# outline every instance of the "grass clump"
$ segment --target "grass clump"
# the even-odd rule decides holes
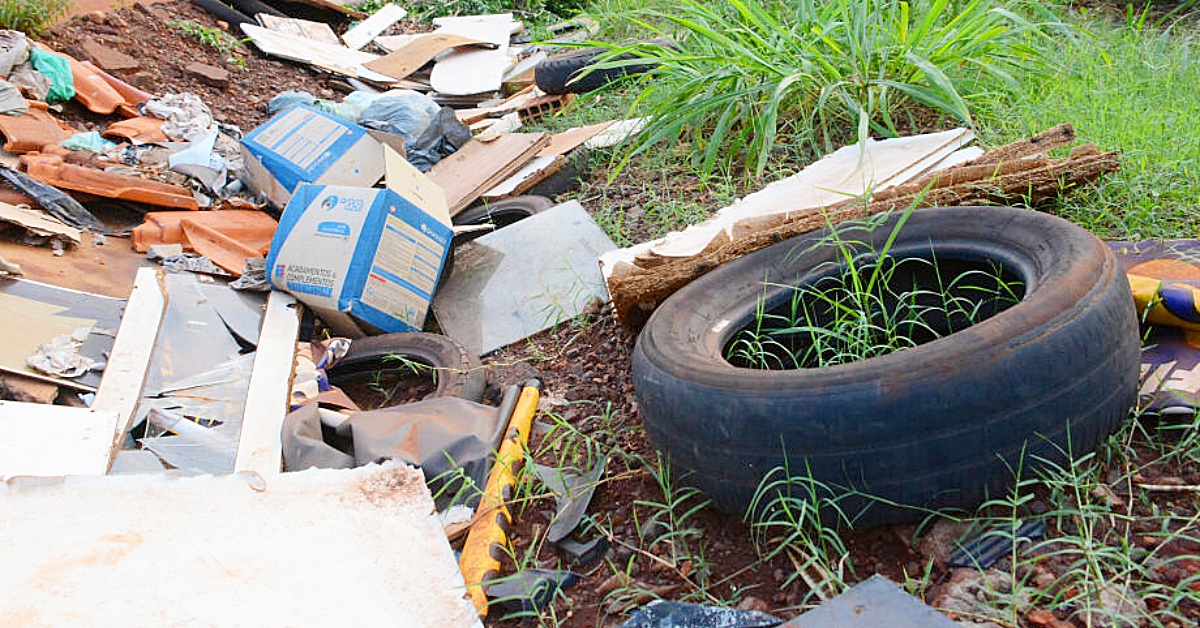
[[[685,0],[668,9],[649,8],[634,20],[645,29],[674,43],[611,46],[598,68],[650,63],[655,66],[638,85],[640,93],[631,113],[650,116],[650,123],[628,146],[625,159],[648,151],[653,146],[686,138],[694,146],[698,171],[707,176],[720,165],[743,165],[759,176],[767,169],[779,141],[825,153],[849,136],[844,129],[856,129],[860,139],[868,134],[895,135],[902,122],[919,108],[928,108],[971,124],[973,102],[999,86],[1016,87],[1012,72],[1025,65],[1040,67],[1046,25],[1032,22],[992,0],[952,3],[947,0],[788,0],[724,0],[716,4]]]
[[[25,32],[30,35],[38,35],[42,33],[56,20],[65,15],[70,5],[70,0],[0,0],[0,28]]]

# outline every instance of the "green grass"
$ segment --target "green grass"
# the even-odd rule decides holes
[[[57,19],[65,15],[71,0],[0,0],[0,28],[21,31],[31,36],[40,35]]]
[[[1036,71],[1021,75],[1022,92],[979,109],[978,119],[985,139],[993,145],[1010,141],[1061,122],[1072,123],[1081,139],[1121,153],[1122,171],[1106,178],[1095,190],[1071,193],[1063,199],[1059,214],[1106,238],[1193,237],[1200,187],[1200,134],[1195,127],[1200,113],[1200,42],[1195,27],[1182,24],[1160,30],[1147,23],[1142,27],[1084,15],[1073,19],[1085,34],[1072,46],[1064,42],[1058,56],[1062,71]]]

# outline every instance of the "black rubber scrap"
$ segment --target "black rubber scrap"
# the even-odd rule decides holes
[[[597,68],[591,67],[598,57],[606,51],[602,48],[589,48],[545,59],[535,67],[535,83],[539,89],[550,95],[577,94],[589,92],[603,87],[609,83],[627,76],[646,72],[656,67],[655,63],[633,63],[616,67]],[[622,62],[637,60],[637,56],[629,52],[615,59]]]
[[[241,31],[239,27],[243,24],[259,25],[255,20],[219,0],[191,0],[193,4],[203,9],[214,17],[227,23],[229,30],[240,35]]]
[[[106,235],[114,235],[123,233],[113,229],[101,221],[71,196],[52,186],[37,180],[26,174],[0,164],[0,176],[21,192],[30,197],[48,213],[69,226]]]
[[[535,612],[551,603],[558,592],[573,587],[578,581],[578,577],[573,572],[538,569],[528,569],[504,578],[486,586],[486,593],[491,600],[489,605],[497,607],[507,613],[528,613]]]
[[[992,567],[1001,558],[1011,553],[1015,547],[1044,536],[1048,525],[1042,520],[1022,522],[1012,534],[1004,532],[1003,528],[989,530],[965,542],[952,552],[948,562],[949,566],[957,568],[966,567],[985,569]]]

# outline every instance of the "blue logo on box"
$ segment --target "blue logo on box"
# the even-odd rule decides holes
[[[351,228],[348,224],[341,222],[326,221],[318,224],[317,231],[318,234],[330,235],[346,237],[350,236],[351,232]]]
[[[330,195],[323,200],[321,204],[321,209],[326,211],[330,211],[337,205],[338,199],[337,195]]]

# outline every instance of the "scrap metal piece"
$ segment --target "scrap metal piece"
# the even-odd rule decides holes
[[[782,620],[760,611],[752,610],[739,610],[681,602],[658,600],[642,608],[618,628],[772,628],[780,625]]]
[[[904,591],[881,575],[875,575],[840,595],[780,626],[780,628],[871,628],[885,625],[889,628],[957,628],[957,624]]]
[[[603,557],[611,545],[605,536],[599,536],[587,542],[578,542],[568,538],[562,540],[554,544],[555,548],[561,553],[570,565],[583,567],[591,564]]]
[[[600,454],[591,469],[582,474],[572,473],[560,468],[533,464],[532,469],[533,473],[543,485],[553,493],[556,504],[556,513],[547,534],[547,541],[556,544],[565,539],[578,525],[586,513],[596,486],[604,474],[606,458]]]

